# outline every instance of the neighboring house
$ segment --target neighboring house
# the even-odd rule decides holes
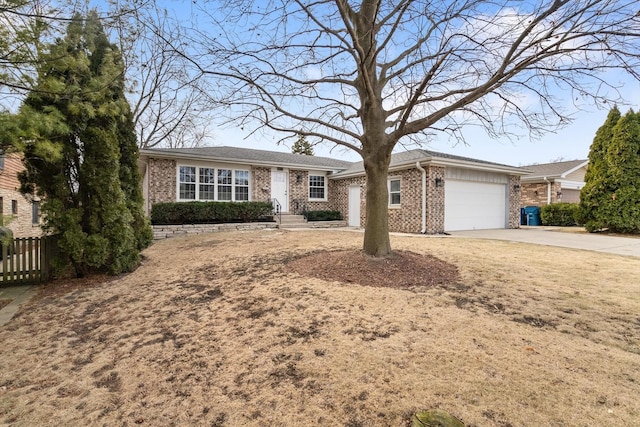
[[[0,208],[2,225],[8,227],[13,231],[14,237],[34,237],[42,235],[42,231],[40,227],[40,204],[39,200],[32,200],[32,198],[23,196],[19,191],[20,183],[17,178],[17,174],[24,169],[21,158],[18,154],[10,153],[12,154],[0,154]]]
[[[339,210],[352,226],[365,226],[366,178],[362,162],[353,163],[329,158],[232,147],[207,147],[187,149],[144,149],[140,151],[140,166],[147,214],[154,203],[182,201],[266,201],[277,199],[284,213],[300,213],[303,207],[309,210]],[[392,155],[389,173],[389,221],[390,231],[431,234],[464,229],[519,228],[520,190],[520,177],[529,172],[520,168],[418,149]]]
[[[580,191],[585,185],[584,179],[588,163],[588,160],[573,160],[571,161],[555,162],[551,163],[530,165],[522,167],[532,172],[531,174],[522,178],[522,206],[541,206],[553,203],[560,202],[578,203],[580,200]]]

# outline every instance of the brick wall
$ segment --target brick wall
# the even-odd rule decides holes
[[[540,183],[521,183],[521,207],[528,206],[543,206],[547,204],[548,198],[548,185],[545,181]],[[557,193],[561,191],[561,184],[556,182],[551,182],[551,203],[561,202],[561,197]]]
[[[148,162],[148,187],[149,207],[157,203],[174,202],[177,200],[176,195],[176,186],[177,179],[176,164],[175,160],[157,159],[151,158]]]
[[[14,191],[18,191],[20,187],[20,183],[17,177],[18,173],[25,169],[20,156],[16,154],[7,154],[3,156],[4,158],[4,168],[0,170],[0,188]]]
[[[308,171],[302,170],[293,170],[289,170],[289,191],[288,195],[289,199],[289,211],[292,213],[300,214],[304,205],[306,204],[308,210],[318,210],[317,208],[313,207],[308,202],[308,180],[309,175]],[[325,210],[326,208],[320,208]]]
[[[389,231],[411,233],[417,233],[421,231],[421,218],[422,182],[421,173],[417,168],[406,169],[406,170],[390,172],[387,179],[401,179],[400,199],[400,208],[392,207],[388,209],[389,215]]]
[[[289,200],[290,212],[295,213],[301,213],[303,205],[306,205],[307,210],[329,210],[333,209],[329,201],[329,194],[327,194],[327,201],[309,201],[309,171],[305,170],[290,170],[289,175],[290,190],[289,195]],[[325,191],[330,192],[331,190],[327,181],[329,181],[328,177],[325,175],[326,186]],[[298,182],[298,177],[300,177],[300,182]],[[320,175],[325,173],[316,173]],[[298,209],[296,212],[296,206]]]
[[[520,191],[515,191],[514,187],[521,184],[519,176],[510,176],[509,179],[508,189],[509,195],[509,203],[508,207],[509,211],[508,223],[507,227],[511,229],[519,228],[520,224],[520,218],[521,196],[522,186]]]
[[[271,195],[271,172],[270,168],[260,167],[252,167],[251,171],[252,189],[252,194],[251,201],[270,201]]]
[[[41,236],[42,232],[39,223],[33,224],[33,209],[30,196],[24,197],[19,191],[20,183],[16,175],[24,169],[20,156],[16,154],[8,154],[4,156],[4,168],[0,170],[0,188],[1,212],[4,224],[13,231],[14,237],[32,237]],[[14,214],[13,209],[14,201],[18,212]]]
[[[358,177],[336,180],[329,180],[329,193],[328,197],[329,201],[329,205],[328,209],[340,211],[343,218],[348,219],[348,194],[350,186],[356,185],[361,187],[360,210],[360,221],[361,227],[365,227],[366,219],[366,177],[362,176]]]
[[[413,167],[405,170],[390,172],[389,179],[401,178],[401,203],[399,208],[389,208],[389,230],[395,232],[417,233],[422,231],[422,172]],[[427,198],[426,203],[426,226],[425,233],[430,234],[436,234],[444,232],[445,204],[445,186],[436,187],[436,179],[445,179],[445,167],[426,167]],[[358,185],[362,187],[361,196],[361,225],[365,225],[366,177],[357,177],[330,181],[330,202],[331,208],[341,211],[344,217],[348,218],[348,187],[352,185]],[[520,200],[520,192],[509,191],[509,213],[508,228],[519,228]],[[510,190],[520,181],[520,177],[510,177],[508,186]]]
[[[401,203],[399,208],[392,207],[388,209],[390,231],[395,232],[417,233],[421,231],[422,223],[422,174],[416,167],[404,170],[390,172],[388,179],[401,178]],[[436,176],[444,177],[444,168],[432,167],[427,170],[427,233],[441,233],[444,228],[444,188],[440,187],[436,188],[434,181]],[[361,189],[361,204],[360,208],[361,218],[360,224],[363,228],[366,223],[366,177],[357,177],[330,181],[329,203],[332,209],[339,210],[344,218],[348,218],[348,187],[354,185],[359,185]]]
[[[444,233],[444,216],[445,190],[444,185],[440,187],[436,186],[436,178],[444,181],[445,173],[445,168],[441,167],[429,167],[427,170],[427,210],[426,233],[431,234]]]

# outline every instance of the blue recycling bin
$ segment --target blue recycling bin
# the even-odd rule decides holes
[[[526,206],[524,210],[526,217],[526,225],[533,226],[541,226],[540,207],[536,206]]]

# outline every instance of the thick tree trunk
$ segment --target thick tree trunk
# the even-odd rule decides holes
[[[390,154],[385,153],[386,150],[381,150],[364,157],[364,163],[367,179],[366,202],[366,222],[363,249],[366,254],[376,257],[383,257],[391,254],[391,248],[389,236],[388,215],[388,193],[387,180],[390,158]]]

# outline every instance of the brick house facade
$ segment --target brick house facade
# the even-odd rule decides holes
[[[147,211],[156,203],[195,200],[218,200],[218,188],[225,185],[235,190],[226,190],[235,195],[223,200],[236,200],[269,201],[275,198],[282,204],[284,213],[301,213],[303,208],[310,210],[338,210],[350,224],[362,227],[366,226],[366,177],[361,163],[352,163],[326,158],[229,147],[210,147],[198,149],[141,150],[141,167]],[[388,210],[390,231],[413,233],[424,232],[430,234],[443,233],[447,226],[446,201],[454,199],[453,189],[447,190],[447,182],[460,184],[479,189],[497,189],[503,196],[494,212],[497,217],[497,228],[517,228],[519,224],[520,192],[513,190],[519,187],[520,178],[525,172],[518,168],[422,150],[413,150],[393,155],[388,177],[391,196]],[[249,180],[248,198],[236,198],[245,193],[236,189],[232,177]],[[354,211],[357,218],[349,218],[351,207]],[[357,200],[349,200],[354,193],[359,196]]]
[[[329,199],[329,175],[333,172],[344,168],[349,162],[325,158],[264,151],[239,149],[232,147],[210,147],[201,149],[161,150],[142,150],[139,164],[143,177],[143,192],[146,202],[145,206],[147,214],[155,203],[194,200],[207,200],[223,200],[220,188],[230,188],[231,195],[225,193],[224,200],[237,201],[270,201],[275,198],[281,203],[285,213],[301,213],[304,208],[308,210],[331,210]],[[274,174],[279,174],[282,182],[286,183],[286,188],[274,188]],[[180,192],[180,187],[191,186],[194,190],[189,194]],[[200,194],[203,187],[209,187],[209,192]],[[240,192],[239,187],[249,188]],[[310,187],[315,186],[312,193]]]
[[[589,160],[574,160],[572,161],[567,161],[525,166],[522,168],[531,171],[530,175],[523,177],[521,185],[522,189],[521,206],[543,206],[548,204],[561,202],[576,203],[580,202],[580,192],[584,185],[584,179]]]
[[[522,189],[521,206],[543,206],[552,203],[562,202],[562,188],[560,182],[552,182],[548,183],[543,182],[531,183],[522,184]]]
[[[3,225],[11,229],[13,233],[14,237],[35,237],[43,235],[40,224],[39,200],[34,200],[29,196],[25,197],[19,192],[20,184],[17,176],[24,168],[20,156],[16,154],[0,155],[0,207],[1,217]]]

